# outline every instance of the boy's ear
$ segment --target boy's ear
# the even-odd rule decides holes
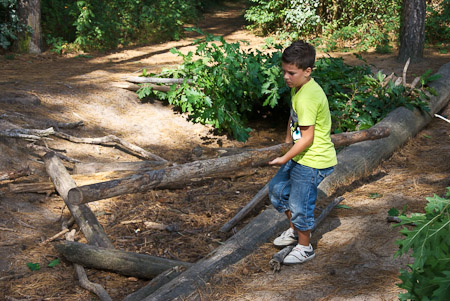
[[[309,67],[305,69],[305,75],[309,77],[311,75],[312,69],[313,68]]]

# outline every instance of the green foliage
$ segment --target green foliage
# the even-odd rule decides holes
[[[195,21],[201,11],[202,5],[206,0],[183,1],[179,0],[163,0],[159,1],[141,0],[128,1],[124,0],[115,0],[109,1],[91,0],[67,2],[54,0],[42,0],[42,16],[43,32],[48,38],[48,44],[54,47],[56,52],[60,52],[58,46],[65,43],[74,44],[84,50],[101,50],[112,49],[120,45],[135,43],[181,38],[183,34],[183,27],[186,23]]]
[[[440,0],[438,1],[434,0],[427,4],[427,15],[425,20],[425,24],[426,36],[427,41],[431,43],[444,42],[448,43],[450,39],[450,0]]]
[[[48,267],[52,268],[60,264],[60,259],[59,258],[52,260],[48,265]]]
[[[400,216],[401,222],[398,226],[404,226],[410,224],[415,224],[416,226],[412,228],[405,227],[400,231],[405,237],[397,242],[399,249],[394,256],[406,255],[409,250],[413,250],[411,254],[414,259],[414,263],[408,266],[409,270],[402,270],[400,277],[402,283],[398,286],[408,291],[406,293],[398,295],[401,300],[447,300],[450,295],[450,189],[448,186],[447,198],[443,198],[436,195],[432,197],[427,198],[428,203],[425,208],[425,213],[416,213],[407,218],[404,214]]]
[[[314,38],[316,46],[322,46],[327,52],[339,48],[345,48],[362,51],[367,50],[371,47],[378,47],[382,51],[389,51],[390,37],[395,35],[398,31],[401,0],[366,0],[358,1],[356,6],[354,1],[344,0],[338,2],[329,0],[325,1],[313,0],[284,0],[280,1],[268,0],[251,0],[252,4],[246,12],[245,17],[250,23],[249,28],[259,29],[264,33],[272,32],[277,33],[283,38],[295,39],[308,37]]]
[[[281,67],[281,46],[277,45],[266,54],[258,50],[243,51],[239,42],[229,44],[221,37],[206,34],[205,39],[196,41],[197,47],[195,52],[184,54],[175,49],[170,50],[183,58],[183,63],[178,69],[164,70],[159,75],[143,73],[143,76],[153,76],[192,79],[195,84],[191,84],[186,80],[180,85],[172,85],[169,93],[160,92],[144,85],[138,92],[138,96],[142,99],[150,96],[165,100],[187,113],[192,121],[211,125],[220,132],[226,132],[239,141],[247,141],[250,130],[246,124],[255,108],[265,107],[276,108],[287,106],[281,99],[288,99],[288,89],[284,82]],[[412,110],[415,106],[427,112],[427,96],[424,92],[424,85],[435,78],[426,73],[421,82],[422,88],[413,90],[400,85],[395,85],[393,81],[386,81],[381,72],[373,77],[369,65],[352,66],[345,64],[342,58],[319,58],[312,75],[324,90],[328,98],[333,124],[333,133],[366,129],[377,123],[396,107],[404,106]]]
[[[188,112],[190,119],[194,122],[199,122],[203,124],[210,124],[220,132],[226,131],[239,141],[246,141],[249,136],[250,129],[245,125],[249,115],[255,106],[260,105],[274,107],[278,104],[280,97],[287,89],[281,76],[280,60],[281,52],[277,51],[272,54],[264,54],[258,50],[254,51],[245,51],[241,49],[239,42],[228,43],[221,37],[217,37],[210,34],[205,34],[205,40],[196,40],[197,48],[195,53],[190,52],[186,55],[175,49],[170,50],[183,58],[183,64],[177,70],[164,70],[160,76],[193,79],[195,85],[191,85],[186,81],[179,86],[172,85],[171,91],[166,94],[155,91],[147,87],[141,88],[138,92],[139,97],[143,98],[153,94],[162,99],[166,99],[172,104],[179,107],[183,112]],[[199,56],[199,59],[194,60],[194,55]]]
[[[36,271],[41,269],[40,264],[38,263],[34,263],[30,262],[26,264],[28,268],[32,271]]]
[[[17,9],[17,0],[0,0],[0,48],[7,49],[11,45],[13,41],[17,39],[17,34],[24,31],[28,31],[29,29],[27,26],[20,24]]]
[[[358,130],[368,129],[382,119],[390,112],[397,107],[404,106],[409,109],[416,107],[428,112],[427,101],[428,97],[424,92],[424,85],[431,79],[424,77],[421,89],[411,89],[401,85],[397,85],[391,80],[385,82],[384,76],[380,73],[372,75],[369,65],[365,64],[357,66],[352,66],[345,64],[342,58],[327,58],[317,59],[315,71],[311,74],[322,87],[327,95],[333,122],[333,133]]]

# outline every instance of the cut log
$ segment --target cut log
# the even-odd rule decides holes
[[[118,171],[132,171],[147,170],[152,169],[156,167],[163,167],[169,163],[159,160],[157,161],[148,161],[126,162],[97,163],[96,162],[90,163],[79,163],[75,164],[74,168],[73,173],[78,174],[89,174],[101,172]]]
[[[76,187],[76,185],[59,158],[53,153],[47,153],[44,157],[44,159],[46,170],[52,181],[56,189],[66,204],[72,215],[75,219],[81,230],[90,244],[102,247],[113,248],[113,245],[107,236],[102,227],[93,213],[87,205],[76,205],[69,202],[67,196],[69,190]]]
[[[124,89],[129,90],[135,92],[139,90],[140,88],[145,87],[150,87],[155,90],[163,92],[167,92],[170,91],[171,87],[166,85],[162,85],[150,84],[151,83],[139,85],[132,83],[113,83],[114,88],[115,87]]]
[[[254,219],[235,235],[205,258],[201,260],[182,274],[153,293],[143,300],[171,300],[192,295],[206,283],[212,275],[239,260],[279,232],[287,227],[288,223],[284,214],[280,214],[273,207],[264,211]],[[391,128],[391,136],[377,141],[367,141],[355,144],[345,149],[338,154],[338,164],[333,173],[322,181],[319,187],[318,201],[330,195],[338,188],[349,184],[356,179],[368,174],[384,159],[389,156],[408,139],[414,135],[430,121],[432,117],[417,110],[411,111],[404,108],[398,108],[388,115],[379,126]],[[450,98],[450,63],[443,66],[437,73],[443,75],[440,79],[429,84],[438,92],[438,97],[431,97],[430,110],[432,114],[436,113],[446,105]],[[370,151],[378,148],[378,152]]]
[[[137,277],[146,279],[150,279],[167,270],[177,266],[189,267],[193,265],[190,263],[137,253],[105,248],[74,242],[65,241],[54,245],[58,252],[62,254],[68,261],[79,264],[85,267],[112,271],[124,275]]]
[[[194,82],[190,79],[178,78],[177,79],[173,78],[157,78],[147,77],[127,76],[129,77],[124,77],[123,79],[129,82],[136,83],[142,83],[163,84],[182,84],[186,79],[187,83],[191,83]]]
[[[155,188],[161,188],[172,183],[187,183],[191,177],[203,177],[211,174],[217,171],[224,172],[236,170],[249,165],[256,166],[266,164],[269,158],[276,156],[284,149],[290,146],[288,143],[275,146],[227,157],[192,162],[187,164],[174,166],[158,170],[149,171],[131,176],[126,178],[73,188],[68,193],[68,197],[71,204],[81,204],[125,194],[145,191]]]

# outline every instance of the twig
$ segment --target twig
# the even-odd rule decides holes
[[[437,117],[449,123],[450,123],[450,120],[440,115],[436,114],[435,113],[435,117]]]
[[[69,232],[69,229],[67,228],[63,230],[51,237],[40,243],[39,244],[39,245],[43,245],[56,239],[68,232]]]

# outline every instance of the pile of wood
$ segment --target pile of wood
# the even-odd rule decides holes
[[[101,300],[111,300],[106,291],[100,286],[89,281],[84,272],[84,267],[113,271],[124,275],[153,280],[148,285],[128,296],[125,300],[140,300],[146,298],[163,285],[182,275],[188,276],[198,270],[210,277],[216,270],[218,266],[225,267],[248,255],[252,248],[242,248],[240,241],[252,239],[261,243],[266,241],[272,233],[260,233],[254,228],[238,232],[222,246],[226,251],[219,249],[212,255],[196,264],[165,259],[158,257],[116,250],[95,215],[86,204],[91,202],[131,193],[142,192],[152,189],[174,187],[207,177],[214,177],[219,169],[221,174],[235,172],[247,166],[263,166],[272,158],[278,156],[289,148],[290,144],[282,144],[262,149],[248,150],[232,155],[211,159],[196,161],[180,165],[172,165],[166,160],[116,137],[109,136],[98,138],[77,138],[49,128],[45,130],[15,129],[0,132],[5,137],[39,140],[52,135],[77,143],[86,143],[119,144],[126,149],[151,160],[105,164],[91,163],[83,163],[46,148],[43,158],[47,172],[52,182],[45,183],[9,184],[10,191],[16,193],[29,191],[50,193],[55,189],[61,197],[89,244],[73,243],[73,233],[69,229],[67,220],[64,224],[62,231],[41,243],[48,243],[65,234],[67,241],[55,244],[55,248],[69,261],[74,263],[81,286],[97,294]],[[385,128],[375,128],[363,131],[332,135],[332,140],[337,148],[360,141],[383,138],[389,135],[389,130]],[[220,231],[227,232],[242,220],[254,208],[264,201],[268,192],[266,184],[252,200],[235,217],[222,227]],[[77,186],[74,179],[94,177],[98,179],[100,174],[109,172],[109,180],[87,185]],[[2,174],[2,179],[10,179],[27,174],[26,170]],[[69,160],[75,164],[73,175],[69,173],[61,160]],[[128,175],[124,177],[111,178],[111,171],[113,175]],[[262,223],[268,223],[262,218]]]

